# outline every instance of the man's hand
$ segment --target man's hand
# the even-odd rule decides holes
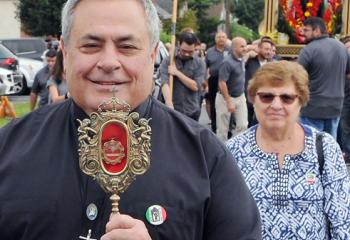
[[[204,93],[208,93],[209,90],[208,81],[209,80],[205,80],[202,84],[202,88],[204,92]]]
[[[106,224],[106,234],[101,237],[101,240],[152,240],[145,225],[142,221],[131,217],[127,215],[115,214],[110,217],[110,221]]]
[[[172,109],[174,109],[174,106],[172,101],[165,101],[165,105]]]
[[[235,109],[234,103],[230,100],[232,99],[228,99],[226,102],[228,112],[233,113]]]
[[[168,72],[170,75],[177,76],[179,71],[178,70],[175,65],[170,65],[168,68]]]

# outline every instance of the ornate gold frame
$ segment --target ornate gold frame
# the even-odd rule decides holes
[[[274,34],[277,30],[276,28],[278,16],[278,0],[265,0],[264,18],[261,24],[261,31],[267,35]],[[285,45],[281,44],[277,44],[276,48],[277,54],[283,57],[297,57],[300,51],[305,45],[299,44],[287,44]],[[341,30],[341,36],[350,35],[350,0],[343,0],[343,4],[342,19],[343,24]]]
[[[148,169],[150,165],[151,139],[151,129],[149,125],[149,120],[142,118],[139,119],[139,114],[136,112],[131,112],[131,107],[125,102],[114,97],[112,97],[110,101],[102,103],[99,107],[97,112],[91,113],[89,118],[77,121],[81,124],[78,128],[79,154],[79,162],[81,170],[86,174],[93,177],[107,193],[112,194],[111,198],[112,202],[112,213],[119,213],[118,203],[119,199],[119,194],[125,191],[137,176],[145,173]],[[108,162],[104,154],[105,146],[102,142],[102,133],[107,125],[115,125],[124,130],[126,135],[126,143],[124,146],[127,150],[126,157],[124,154],[122,162]],[[121,170],[112,171],[108,170],[106,166],[119,166]],[[117,142],[121,144],[120,140],[112,138],[112,141]],[[119,145],[112,145],[115,147]]]

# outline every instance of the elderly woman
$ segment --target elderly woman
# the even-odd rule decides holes
[[[346,167],[339,147],[330,134],[322,133],[321,151],[325,162],[320,167],[316,144],[316,136],[320,133],[315,129],[298,122],[300,109],[307,103],[309,96],[307,72],[297,63],[284,61],[268,63],[260,68],[249,82],[248,91],[248,96],[253,105],[259,124],[250,128],[243,133],[228,141],[227,146],[234,156],[257,203],[260,211],[263,227],[263,239],[350,239],[350,183]]]

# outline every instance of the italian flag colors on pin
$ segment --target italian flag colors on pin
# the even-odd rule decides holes
[[[146,218],[149,223],[153,225],[158,225],[163,224],[166,220],[167,216],[166,212],[164,208],[158,205],[153,205],[149,207],[146,212]]]

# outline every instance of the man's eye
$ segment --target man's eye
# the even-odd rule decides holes
[[[138,49],[133,45],[121,45],[120,48],[125,49]]]
[[[95,48],[99,46],[96,44],[86,44],[81,47],[86,48]]]
[[[127,55],[134,55],[137,51],[138,53],[139,48],[137,46],[129,44],[123,44],[118,46],[118,50],[119,52],[124,54]]]
[[[99,45],[97,44],[85,44],[81,46],[80,49],[84,52],[91,52],[96,51],[99,47]]]

